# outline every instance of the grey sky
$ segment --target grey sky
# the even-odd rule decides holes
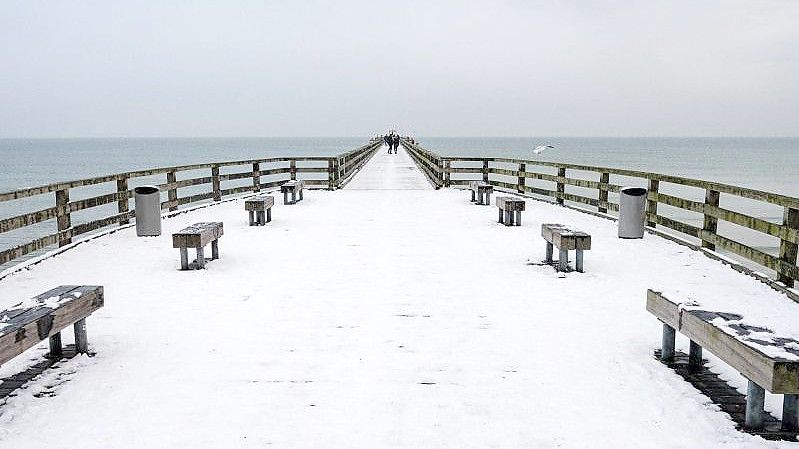
[[[369,135],[393,126],[418,135],[481,136],[653,136],[672,135],[799,136],[799,0],[642,1],[280,1],[118,1],[0,0],[0,137],[73,136],[306,136]]]

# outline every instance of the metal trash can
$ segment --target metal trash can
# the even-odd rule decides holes
[[[618,232],[618,237],[632,239],[643,238],[645,230],[645,211],[647,195],[647,189],[639,187],[625,187],[620,190]]]
[[[134,188],[135,210],[135,220],[137,236],[161,236],[161,226],[160,189],[155,186],[141,186]]]

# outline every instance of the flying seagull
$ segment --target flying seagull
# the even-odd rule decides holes
[[[539,145],[535,147],[533,151],[536,154],[540,154],[546,150],[547,149],[554,149],[555,147],[551,145]]]

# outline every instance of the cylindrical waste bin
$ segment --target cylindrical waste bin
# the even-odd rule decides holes
[[[135,219],[137,236],[160,236],[161,232],[161,224],[160,191],[158,187],[154,186],[139,186],[134,189],[135,209]]]
[[[647,193],[646,188],[634,187],[625,187],[620,190],[619,209],[618,237],[631,239],[636,238],[643,238],[645,230],[645,212]]]

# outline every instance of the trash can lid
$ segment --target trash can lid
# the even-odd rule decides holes
[[[637,187],[625,187],[621,189],[621,192],[627,195],[636,196],[640,196],[644,195],[648,192],[645,188]]]
[[[134,192],[137,194],[151,194],[156,193],[160,191],[158,187],[156,186],[148,185],[144,185],[146,186],[141,186],[134,188]]]

